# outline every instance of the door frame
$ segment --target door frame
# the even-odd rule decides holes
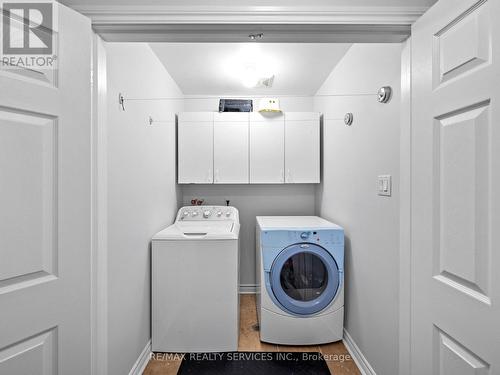
[[[411,243],[412,187],[411,183],[412,167],[412,129],[411,80],[412,76],[411,71],[412,66],[411,59],[411,36],[403,44],[401,59],[401,88],[400,153],[400,226],[399,281],[399,375],[411,375],[411,344],[412,278],[412,250]]]
[[[258,7],[246,6],[218,7],[158,6],[93,6],[72,7],[90,18],[95,33],[93,41],[92,134],[92,195],[92,329],[92,375],[103,375],[107,373],[107,261],[107,161],[106,108],[108,104],[106,88],[106,54],[103,41],[122,42],[247,42],[250,31],[269,32],[273,37],[264,41],[271,42],[365,43],[369,42],[390,43],[403,43],[401,61],[401,107],[400,162],[400,202],[399,323],[399,375],[409,375],[411,365],[411,191],[411,25],[429,9],[425,7],[329,7],[312,11],[306,7]],[[225,35],[234,35],[235,26],[243,32],[228,40]],[[340,30],[348,30],[337,37],[331,36]]]
[[[107,132],[106,128],[107,114],[107,86],[106,63],[106,53],[103,40],[95,33],[92,40],[92,77],[91,81],[92,109],[92,123],[91,127],[92,153],[91,177],[92,205],[91,213],[92,219],[91,232],[92,238],[91,261],[91,344],[92,375],[106,375],[108,368],[107,348],[108,342],[108,314],[107,281],[108,277],[107,220]]]
[[[402,42],[410,35],[412,24],[429,8],[423,7],[323,6],[319,7],[301,6],[263,6],[241,5],[211,6],[163,5],[150,6],[142,5],[124,6],[102,5],[84,5],[73,8],[91,19],[93,28],[105,41],[120,42],[247,42],[250,33],[265,33],[260,42]]]

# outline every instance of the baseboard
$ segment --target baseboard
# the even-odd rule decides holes
[[[351,355],[362,375],[376,375],[376,373],[367,360],[348,332],[344,328],[344,338],[343,340],[344,344]]]
[[[129,375],[142,375],[148,363],[151,356],[151,340],[149,340],[129,373]]]
[[[256,292],[256,284],[240,284],[239,289],[239,293],[242,294],[255,294]]]

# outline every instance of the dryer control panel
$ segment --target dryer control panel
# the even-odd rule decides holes
[[[178,212],[176,221],[199,221],[222,220],[239,221],[238,211],[235,207],[229,206],[210,206],[185,206],[181,208]]]

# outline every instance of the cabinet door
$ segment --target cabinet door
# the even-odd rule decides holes
[[[320,136],[319,113],[285,113],[285,183],[320,183]]]
[[[248,113],[216,113],[214,119],[214,183],[249,183],[249,147],[248,143],[249,135],[249,117]]]
[[[258,113],[251,113],[250,118],[250,183],[284,183],[284,118],[281,114],[277,117],[265,117]]]
[[[180,113],[178,123],[178,183],[213,183],[213,113],[199,112],[197,113]]]

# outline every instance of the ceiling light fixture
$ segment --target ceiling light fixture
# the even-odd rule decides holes
[[[277,64],[277,62],[273,55],[263,49],[263,45],[259,43],[252,43],[242,43],[237,51],[233,52],[224,62],[223,70],[241,82],[242,86],[249,88],[267,88],[272,87]]]

